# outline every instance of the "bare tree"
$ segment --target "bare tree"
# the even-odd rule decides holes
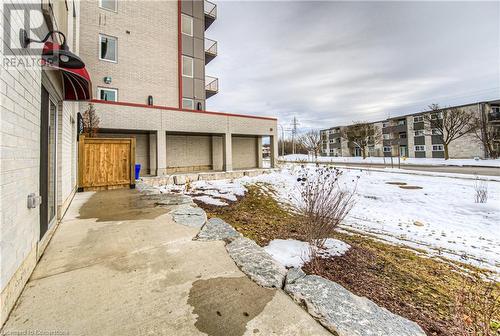
[[[473,130],[473,134],[482,144],[485,149],[488,158],[492,159],[496,159],[499,154],[495,147],[495,143],[500,142],[500,134],[498,128],[493,126],[493,124],[489,123],[486,117],[482,111],[481,111],[479,115],[473,115],[471,123],[474,125]]]
[[[437,104],[433,104],[429,106],[430,112],[423,115],[426,122],[426,128],[431,134],[441,136],[442,138],[445,160],[449,159],[449,144],[465,135],[474,131],[477,126],[472,122],[473,118],[473,114],[463,109],[454,107],[442,108]]]
[[[94,105],[91,103],[89,103],[88,108],[83,112],[82,117],[83,117],[84,133],[85,134],[90,137],[95,137],[98,131],[99,127],[100,120],[96,113]]]
[[[323,249],[327,238],[331,237],[335,230],[349,212],[354,204],[354,196],[357,184],[357,179],[351,186],[351,188],[339,186],[339,177],[343,174],[338,168],[328,167],[318,167],[313,170],[303,169],[298,177],[300,194],[296,200],[297,205],[295,210],[303,217],[303,229],[306,239],[314,249]]]
[[[373,145],[379,143],[382,137],[381,130],[372,123],[358,121],[342,129],[341,133],[341,137],[347,141],[353,144],[361,149],[363,159],[367,158],[366,157],[366,150],[369,145]]]
[[[316,160],[321,150],[321,144],[322,144],[320,132],[317,130],[311,130],[299,137],[299,142],[308,152],[313,153],[313,154]]]

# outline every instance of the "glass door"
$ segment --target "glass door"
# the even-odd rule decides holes
[[[56,155],[57,147],[57,106],[55,102],[50,99],[48,91],[42,86],[41,105],[40,155],[40,194],[42,201],[40,208],[40,239],[42,239],[47,230],[52,226],[56,219],[56,175],[57,159]]]
[[[52,225],[55,220],[56,214],[56,155],[57,145],[56,141],[57,133],[57,108],[55,103],[51,100],[49,100],[48,146],[48,174],[47,178],[48,186],[48,195],[47,199],[48,205],[48,228]]]

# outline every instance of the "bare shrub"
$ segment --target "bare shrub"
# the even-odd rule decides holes
[[[475,203],[486,203],[488,198],[488,186],[487,181],[476,179],[474,184],[475,196]]]
[[[300,183],[300,195],[297,201],[296,211],[303,217],[303,230],[306,240],[311,244],[311,258],[314,259],[317,249],[323,249],[326,239],[332,235],[335,230],[352,208],[353,204],[353,198],[358,180],[353,181],[353,188],[349,189],[340,187],[338,178],[343,174],[339,169],[328,167],[318,167],[311,170],[303,169],[299,175],[298,180]]]
[[[89,137],[95,137],[99,129],[100,119],[97,114],[94,106],[92,103],[88,103],[88,108],[82,113],[84,129],[84,134],[88,136]]]
[[[461,336],[491,336],[500,335],[500,287],[498,283],[494,281],[484,281],[479,274],[475,274],[467,278],[464,283],[455,295],[455,321]]]

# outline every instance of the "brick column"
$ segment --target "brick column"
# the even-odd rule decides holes
[[[150,132],[149,135],[149,159],[150,175],[157,175],[157,157],[156,153],[157,149],[157,141],[156,143],[157,137],[156,132]]]
[[[263,158],[262,147],[263,149],[262,142],[262,136],[258,136],[257,139],[257,167],[259,168],[263,168]]]
[[[156,143],[157,165],[157,176],[167,175],[166,174],[167,167],[166,156],[166,134],[165,130],[157,130]]]
[[[232,134],[230,133],[225,133],[223,137],[223,170],[226,171],[232,171],[233,167],[232,166]]]
[[[271,135],[270,138],[270,154],[271,164],[271,168],[275,168],[277,166],[278,156],[278,140],[276,135]]]

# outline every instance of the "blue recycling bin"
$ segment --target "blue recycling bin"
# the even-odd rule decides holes
[[[138,180],[140,176],[141,164],[135,164],[135,179]]]

